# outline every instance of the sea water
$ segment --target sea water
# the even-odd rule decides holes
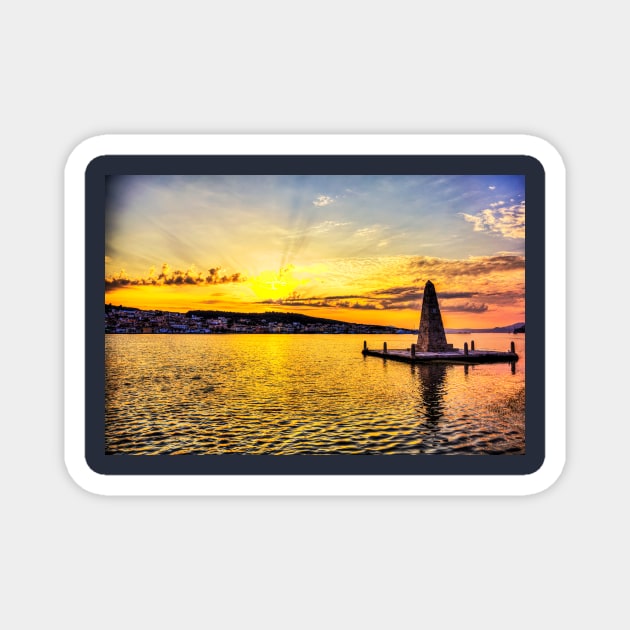
[[[447,335],[448,342],[460,348],[474,340],[476,350],[509,350],[512,340],[520,360],[514,364],[455,365],[451,364],[414,365],[362,356],[363,340],[373,349],[407,348],[416,340],[412,335],[260,334],[106,334],[106,390],[105,413],[106,453],[111,454],[273,454],[522,454],[525,447],[525,334],[495,334]]]

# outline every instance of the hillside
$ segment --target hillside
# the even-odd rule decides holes
[[[445,332],[449,334],[466,333],[502,333],[525,332],[525,322],[519,322],[506,326],[490,328],[446,328]]]
[[[105,304],[105,313],[110,315],[124,311],[135,313],[137,317],[150,317],[155,318],[156,315],[168,315],[172,317],[176,316],[186,320],[198,319],[203,320],[215,320],[219,318],[226,320],[225,326],[230,329],[238,324],[244,324],[251,327],[266,326],[272,322],[278,324],[288,326],[295,324],[302,327],[324,326],[351,329],[356,332],[389,333],[402,331],[415,334],[417,330],[398,328],[400,327],[344,322],[344,321],[289,312],[268,311],[263,313],[249,313],[214,310],[192,310],[185,313],[173,313],[157,310],[145,311],[141,309],[119,305]]]

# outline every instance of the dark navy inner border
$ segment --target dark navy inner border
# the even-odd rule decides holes
[[[85,384],[86,460],[91,469],[100,474],[201,475],[444,475],[520,475],[533,473],[543,464],[545,453],[545,172],[539,161],[532,157],[520,155],[464,156],[365,156],[343,155],[317,156],[258,156],[113,155],[97,157],[89,163],[85,174],[86,258],[86,329]],[[369,175],[408,174],[431,175],[525,175],[526,207],[526,384],[526,450],[522,455],[265,455],[105,455],[105,356],[104,331],[105,185],[107,175],[131,175],[268,174],[285,175],[346,174]]]

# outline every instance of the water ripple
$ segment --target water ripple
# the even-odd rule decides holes
[[[410,365],[361,356],[362,339],[354,335],[106,335],[106,452],[112,454],[218,454],[222,453],[287,454],[523,454],[525,446],[524,390],[524,339],[516,349],[522,355],[513,374],[507,364],[469,366],[455,365]],[[390,348],[403,347],[412,340],[403,335],[369,337],[373,348],[387,341]],[[511,338],[490,334],[479,347],[506,349]]]

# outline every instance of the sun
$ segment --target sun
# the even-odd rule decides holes
[[[299,283],[293,276],[290,270],[281,270],[278,272],[266,270],[249,280],[250,287],[260,301],[284,299],[294,293]]]

